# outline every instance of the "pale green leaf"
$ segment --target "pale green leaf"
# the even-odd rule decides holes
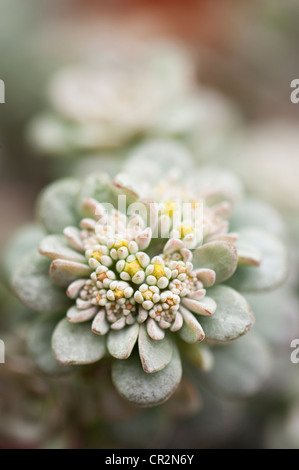
[[[236,247],[231,243],[223,241],[215,241],[204,244],[193,252],[193,264],[195,269],[200,269],[207,268],[216,272],[216,283],[222,282],[232,276],[236,269],[238,261],[238,257]]]
[[[106,338],[94,334],[91,330],[91,326],[90,323],[71,323],[65,318],[59,322],[54,331],[52,339],[52,347],[54,355],[58,363],[62,365],[81,364],[87,364],[99,361],[106,354]]]
[[[158,405],[166,401],[175,391],[181,380],[182,372],[181,360],[177,349],[174,345],[172,358],[168,365],[163,369],[155,373],[149,374],[143,371],[139,356],[136,353],[126,360],[118,360],[113,364],[112,371],[112,380],[119,393],[125,398],[136,405],[142,407],[149,407]]]
[[[250,307],[242,295],[233,289],[227,286],[220,285],[210,288],[208,291],[209,296],[213,298],[217,305],[215,313],[209,317],[201,316],[200,321],[207,339],[224,342],[233,340],[247,333],[253,325],[254,321],[254,317]]]
[[[48,312],[54,312],[66,310],[70,303],[64,289],[62,289],[53,283],[49,275],[50,260],[41,255],[34,250],[29,252],[21,259],[12,276],[12,287],[21,301],[27,306],[33,310]]]
[[[255,246],[262,256],[262,261],[259,267],[251,266],[239,266],[233,276],[229,279],[228,283],[236,289],[244,292],[251,291],[258,291],[274,289],[285,281],[288,274],[289,268],[288,252],[286,246],[275,236],[260,229],[248,228],[239,232],[243,240]]]
[[[66,178],[54,182],[46,187],[39,196],[37,204],[37,217],[43,224],[49,233],[61,233],[66,226],[78,225],[78,216],[76,211],[75,202],[80,186],[79,180],[72,178]]]
[[[169,336],[166,335],[162,340],[155,340],[150,337],[147,332],[145,324],[141,324],[140,327],[138,343],[140,359],[141,359],[142,366],[145,372],[150,373],[156,372],[165,368],[170,361],[172,356],[172,352],[173,348],[172,341]]]

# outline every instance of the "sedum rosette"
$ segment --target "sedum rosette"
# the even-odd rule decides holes
[[[242,189],[238,180],[227,171],[206,169],[199,171],[192,167],[192,161],[184,148],[171,142],[154,141],[137,148],[125,165],[126,175],[118,175],[113,181],[104,173],[92,175],[84,179],[65,179],[52,183],[42,193],[37,204],[37,214],[47,233],[37,248],[15,261],[12,277],[12,285],[19,298],[30,308],[48,314],[53,311],[50,324],[56,323],[51,340],[52,351],[59,365],[82,365],[94,363],[107,356],[113,357],[112,378],[119,393],[130,401],[140,406],[152,406],[162,403],[174,393],[182,378],[182,360],[186,360],[205,370],[209,380],[217,386],[222,379],[222,367],[213,366],[213,356],[222,364],[227,359],[233,364],[231,349],[212,346],[235,340],[249,332],[254,322],[253,312],[239,291],[268,289],[281,283],[286,275],[285,250],[278,240],[262,230],[253,228],[230,231],[230,220],[234,226],[237,201],[242,199]],[[264,350],[256,340],[244,343],[249,358],[257,351],[263,356]],[[258,376],[252,379],[251,389],[255,390],[265,374],[258,369]],[[191,211],[185,218],[181,209],[186,203]],[[252,366],[250,361],[246,363],[250,374]],[[184,160],[184,173],[182,177],[181,165]]]

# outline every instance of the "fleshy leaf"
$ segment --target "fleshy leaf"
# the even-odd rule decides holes
[[[92,174],[85,178],[81,186],[77,199],[77,209],[80,214],[85,217],[90,217],[89,213],[84,211],[83,201],[88,197],[92,198],[98,202],[103,203],[115,204],[117,201],[113,192],[112,184],[109,175],[105,173],[98,173],[96,174]]]
[[[46,234],[45,231],[41,225],[32,223],[24,226],[15,233],[11,238],[9,242],[2,252],[2,258],[1,269],[3,272],[5,280],[9,283],[14,270],[18,265],[19,261],[24,255],[24,254],[37,247],[39,243]]]
[[[77,324],[71,323],[65,318],[59,322],[59,323],[55,329],[52,339],[52,347],[54,355],[58,363],[62,365],[81,364],[87,364],[99,361],[106,354],[105,338],[94,334],[91,330],[91,326],[90,323],[83,323]]]
[[[119,393],[125,398],[136,405],[142,407],[149,407],[158,405],[166,401],[174,392],[181,381],[182,371],[181,361],[177,348],[174,344],[172,358],[168,365],[163,369],[155,373],[149,374],[143,371],[137,352],[125,361],[119,360],[114,363],[112,367],[112,380]]]
[[[57,260],[52,261],[50,268],[50,274],[51,278],[55,284],[60,285],[58,286],[66,287],[75,280],[79,278],[87,278],[90,274],[92,272],[90,267],[86,264],[76,262],[67,260],[55,259]]]
[[[237,246],[239,264],[244,265],[255,266],[259,266],[262,262],[263,258],[261,253],[255,246],[250,244],[251,243],[246,243],[246,241],[242,240],[242,236],[239,236],[239,238],[236,243],[236,248]]]
[[[34,310],[45,312],[56,312],[65,310],[70,305],[70,301],[67,297],[64,289],[62,289],[53,283],[49,275],[50,261],[35,250],[26,254],[20,261],[14,272],[12,279],[12,286],[18,297],[25,305]]]
[[[211,297],[216,301],[217,307],[215,313],[209,317],[201,317],[200,321],[205,333],[207,339],[224,342],[233,340],[247,333],[253,325],[254,321],[253,314],[247,302],[242,295],[233,289],[227,286],[219,285],[211,288],[208,292],[210,297]]]
[[[182,306],[181,305],[180,310],[183,317],[184,322],[182,328],[178,332],[180,337],[186,342],[191,344],[196,343],[202,341],[205,337],[205,335],[201,325],[190,311]]]
[[[207,268],[216,272],[216,283],[222,282],[232,276],[236,269],[238,261],[238,256],[236,248],[233,244],[223,241],[212,241],[214,242],[207,243],[195,250],[193,254],[193,264],[195,269]]]
[[[204,376],[210,385],[216,391],[231,397],[248,397],[258,392],[265,384],[271,371],[271,357],[268,349],[265,343],[257,336],[251,333],[242,338],[237,341],[232,343],[214,347],[213,352],[215,360],[213,369]]]
[[[272,206],[260,200],[250,199],[246,199],[235,209],[230,219],[230,231],[236,231],[238,234],[241,229],[248,227],[254,227],[268,231],[278,236],[281,236],[285,234],[285,227],[282,218],[276,209]]]
[[[242,184],[236,174],[225,168],[216,166],[204,166],[197,171],[193,171],[192,175],[190,179],[190,184],[198,191],[200,195],[204,197],[206,203],[211,206],[218,204],[224,201],[228,201],[233,205],[242,198],[243,192]]]
[[[137,201],[139,197],[139,195],[136,190],[136,189],[133,184],[129,177],[129,175],[123,174],[118,174],[113,181],[113,189],[116,196],[121,195],[127,196],[126,197],[126,204],[129,205]]]
[[[62,235],[49,235],[42,240],[39,246],[39,252],[43,255],[51,259],[64,259],[73,261],[78,262],[86,262],[86,258],[82,254],[71,248],[69,246],[64,236]]]
[[[63,314],[55,315],[57,314],[46,314],[41,317],[31,326],[28,338],[28,348],[36,364],[43,372],[51,374],[64,373],[72,369],[71,368],[65,367],[61,367],[54,358],[51,347],[51,341],[53,332],[58,322]]]
[[[249,243],[255,246],[262,253],[262,261],[259,267],[249,266],[239,266],[235,273],[228,282],[235,289],[246,292],[268,290],[275,288],[284,282],[287,276],[289,268],[288,255],[287,248],[281,241],[271,234],[259,229],[251,228],[240,231],[240,236]]]
[[[130,355],[137,340],[138,335],[139,331],[139,324],[135,322],[135,324],[125,327],[119,330],[111,330],[108,335],[107,342],[107,348],[110,354],[114,357],[118,359],[127,359]]]
[[[184,171],[191,167],[192,163],[192,159],[188,150],[181,144],[168,139],[152,139],[136,147],[133,151],[131,155],[126,161],[124,172],[135,178],[136,182],[140,179],[144,180],[145,176],[148,184],[156,184],[157,176],[166,172],[171,168],[176,166],[180,167],[183,160],[184,164]]]
[[[167,366],[171,359],[173,350],[172,341],[168,335],[165,335],[164,339],[160,340],[154,340],[148,335],[145,324],[141,324],[140,327],[138,343],[140,359],[141,359],[142,366],[145,372],[150,373],[154,373],[161,370]]]
[[[254,329],[276,349],[280,347],[288,348],[292,339],[294,338],[294,331],[299,331],[299,320],[298,316],[299,308],[299,300],[294,291],[288,285],[284,285],[273,292],[262,292],[245,294],[245,298],[249,303],[255,315],[256,321]]]
[[[38,199],[37,206],[37,217],[43,224],[50,233],[61,233],[66,226],[73,225],[77,225],[78,221],[78,217],[75,206],[75,202],[80,186],[80,182],[74,178],[64,178],[66,179],[59,180],[47,186],[42,192]]]

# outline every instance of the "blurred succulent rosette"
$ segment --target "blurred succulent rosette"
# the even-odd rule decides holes
[[[159,137],[182,140],[193,152],[195,148],[201,161],[216,155],[219,148],[229,145],[232,131],[239,127],[241,120],[240,115],[235,106],[219,92],[199,83],[197,75],[198,60],[189,48],[179,43],[159,40],[130,42],[127,38],[120,38],[117,45],[100,41],[97,53],[85,54],[59,68],[49,77],[47,85],[43,91],[45,104],[43,109],[30,121],[26,132],[29,143],[39,156],[56,157],[57,163],[64,161],[69,175],[76,173],[75,161],[83,164],[77,171],[86,173],[96,166],[100,169],[104,165],[107,170],[115,173],[131,146],[147,138]]]
[[[43,190],[38,199],[36,208],[38,224],[22,230],[7,249],[4,264],[14,292],[27,307],[37,312],[37,323],[30,326],[29,342],[31,351],[40,368],[49,373],[65,370],[82,371],[89,364],[111,363],[112,380],[119,394],[133,404],[143,407],[151,407],[165,402],[179,386],[183,374],[195,384],[207,382],[212,388],[246,396],[258,391],[269,375],[271,361],[268,349],[262,337],[250,331],[254,323],[254,314],[243,294],[247,292],[259,292],[277,287],[285,280],[288,270],[287,249],[277,236],[266,230],[270,222],[278,223],[273,214],[256,204],[247,202],[240,182],[234,174],[219,167],[195,167],[187,148],[170,140],[150,140],[134,149],[124,164],[122,172],[112,179],[105,173],[95,173],[83,178],[66,178],[53,182]]]

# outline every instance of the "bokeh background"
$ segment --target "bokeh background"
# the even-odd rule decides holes
[[[299,292],[298,272],[299,214],[299,106],[290,101],[291,81],[299,76],[298,52],[299,48],[299,3],[295,0],[250,0],[241,2],[237,0],[161,0],[157,2],[146,0],[0,0],[0,77],[5,83],[5,104],[0,104],[0,252],[5,253],[6,247],[16,229],[34,219],[34,200],[42,188],[60,174],[73,173],[72,163],[39,153],[28,140],[27,129],[32,119],[47,106],[46,90],[52,74],[61,67],[101,53],[103,49],[118,48],[124,40],[132,44],[165,41],[180,45],[190,54],[198,86],[212,90],[229,112],[218,110],[217,106],[209,108],[208,143],[218,139],[218,132],[226,133],[228,119],[238,123],[233,132],[231,126],[224,146],[218,145],[209,153],[204,141],[191,140],[198,162],[214,161],[235,171],[244,181],[249,192],[275,206],[280,212],[288,228],[288,242],[292,250],[292,267],[288,282],[295,299]],[[165,446],[234,447],[299,447],[299,367],[288,361],[290,350],[287,345],[282,367],[287,369],[286,376],[278,375],[275,380],[284,386],[269,394],[262,395],[246,404],[221,404],[220,423],[215,410],[214,420],[206,435],[200,427],[191,437],[187,422],[182,422],[177,430],[177,438],[163,441]],[[30,402],[40,402],[31,419],[41,427],[42,410],[50,392],[37,377],[32,378],[26,364],[16,362],[9,365],[11,377],[6,377],[0,363],[0,447],[65,446],[65,440],[36,443],[37,428],[27,424],[23,390],[31,389]],[[0,338],[5,337],[10,324],[16,321],[19,306],[3,283],[0,287]],[[11,399],[12,412],[4,414],[10,386],[18,395]],[[144,438],[137,435],[124,447],[145,446]],[[18,332],[14,338],[18,358],[23,353]],[[207,411],[201,415],[202,424],[211,420]],[[146,427],[156,429],[149,417]],[[292,338],[299,337],[299,332],[294,329]],[[5,418],[5,426],[1,426],[1,413]],[[217,124],[222,111],[221,126]],[[49,427],[54,426],[52,417]]]

